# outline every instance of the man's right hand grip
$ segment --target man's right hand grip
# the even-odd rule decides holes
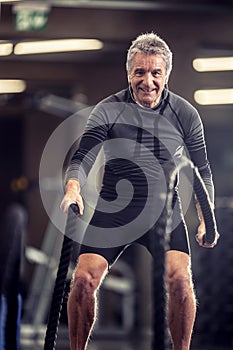
[[[74,203],[72,203],[69,208],[77,215],[81,214],[80,213],[80,211],[78,205]]]

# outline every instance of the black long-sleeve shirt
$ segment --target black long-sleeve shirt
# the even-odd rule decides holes
[[[191,104],[181,97],[165,89],[159,104],[153,109],[143,107],[135,103],[129,89],[125,89],[105,99],[96,105],[88,119],[87,124],[78,149],[73,156],[66,173],[65,182],[72,178],[78,179],[82,187],[102,145],[105,157],[105,165],[102,189],[112,197],[118,179],[125,179],[136,183],[139,187],[138,198],[144,194],[146,197],[151,189],[150,185],[143,193],[146,182],[159,185],[161,179],[161,170],[173,159],[173,166],[177,165],[180,157],[185,149],[187,155],[198,169],[205,184],[211,201],[214,202],[214,187],[207,155],[202,122],[197,111]]]

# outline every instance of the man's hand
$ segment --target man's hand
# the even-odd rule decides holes
[[[60,208],[66,213],[68,213],[68,210],[71,204],[75,204],[78,205],[79,209],[79,214],[81,215],[83,214],[84,206],[82,197],[80,193],[80,186],[78,181],[74,179],[71,179],[67,182],[66,187],[65,194],[60,205]]]
[[[197,203],[196,206],[198,214],[199,219],[200,221],[200,225],[198,226],[198,230],[196,235],[196,239],[199,245],[206,248],[212,248],[216,245],[218,240],[220,236],[219,233],[216,233],[215,238],[213,243],[211,243],[205,242],[204,237],[206,233],[206,229],[204,220],[202,212],[199,203]]]
[[[204,237],[204,236],[206,232],[205,226],[204,222],[201,222],[198,228],[198,231],[196,235],[196,239],[199,245],[206,248],[212,248],[216,245],[220,235],[217,232],[215,236],[214,242],[210,244],[211,243],[205,242]]]

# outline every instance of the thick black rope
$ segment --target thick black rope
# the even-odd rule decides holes
[[[190,166],[193,170],[194,179],[193,180],[193,186],[197,199],[200,204],[204,219],[206,228],[206,232],[204,238],[204,242],[213,243],[217,232],[217,227],[214,213],[207,190],[198,170],[190,160],[183,156],[178,166],[176,165],[172,173],[166,175],[169,180],[168,193],[163,212],[158,223],[158,228],[156,231],[157,235],[152,235],[150,242],[153,254],[153,301],[153,327],[152,350],[166,350],[169,346],[169,340],[167,330],[166,312],[167,306],[167,292],[164,278],[165,274],[165,253],[169,244],[171,227],[172,205],[174,190],[174,186],[177,174],[182,167]]]
[[[152,279],[153,295],[153,322],[152,326],[153,330],[152,345],[152,349],[163,350],[167,348],[168,337],[167,332],[166,316],[167,294],[166,287],[164,279],[165,271],[165,253],[166,249],[167,241],[165,234],[167,222],[167,207],[165,206],[164,210],[158,223],[156,231],[156,235],[150,238],[151,250],[153,253]]]
[[[55,350],[57,337],[58,329],[62,308],[63,301],[65,296],[67,274],[70,262],[71,255],[73,246],[73,240],[69,237],[75,237],[75,230],[77,225],[76,220],[77,220],[78,208],[76,205],[71,205],[68,211],[68,214],[63,242],[61,251],[60,260],[57,273],[53,294],[51,303],[50,312],[46,332],[44,346],[44,350]]]
[[[217,232],[217,228],[215,216],[213,207],[208,194],[206,187],[196,166],[194,166],[193,162],[184,156],[183,156],[179,164],[175,168],[171,175],[169,186],[169,190],[167,207],[168,211],[168,220],[172,219],[171,218],[172,204],[172,195],[175,181],[177,173],[179,172],[181,168],[188,166],[193,169],[193,188],[196,196],[201,208],[205,223],[206,231],[204,238],[204,241],[211,244],[214,242]]]

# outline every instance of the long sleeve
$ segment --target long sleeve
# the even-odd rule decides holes
[[[191,119],[191,123],[188,134],[186,136],[185,144],[186,144],[190,157],[196,167],[197,167],[204,182],[211,201],[214,204],[214,187],[211,170],[207,155],[206,144],[204,135],[204,131],[202,122],[198,113],[196,111]]]
[[[101,114],[101,108],[97,107],[93,111],[88,119],[87,124],[82,137],[78,148],[75,152],[71,159],[70,163],[65,174],[65,183],[70,179],[76,179],[80,182],[81,188],[85,183],[88,175],[101,148],[103,142],[106,138],[108,133],[108,123],[105,122],[103,116],[103,109]]]

